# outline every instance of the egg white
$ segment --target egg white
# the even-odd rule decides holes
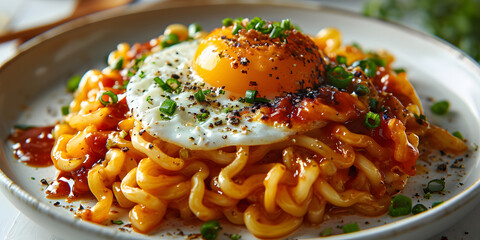
[[[286,127],[269,125],[250,119],[242,119],[238,122],[231,122],[229,115],[225,109],[236,110],[244,108],[250,104],[241,102],[230,96],[228,92],[223,93],[222,89],[209,87],[195,72],[192,68],[192,61],[199,44],[198,39],[181,43],[152,54],[146,58],[143,64],[131,79],[128,85],[126,95],[128,105],[135,119],[140,122],[144,129],[153,136],[189,149],[199,149],[208,150],[237,145],[259,145],[277,142],[285,139],[293,133]],[[165,91],[153,80],[156,76],[165,81],[173,77],[177,77],[182,89],[178,94],[174,92],[170,93]],[[161,115],[159,108],[168,97],[177,103],[177,109],[172,116]],[[210,89],[212,94],[207,94],[206,101],[200,103],[192,96],[200,89],[205,90]],[[195,114],[201,114],[203,109],[209,111],[209,117],[204,121],[199,121]],[[227,82],[228,76],[224,76]]]

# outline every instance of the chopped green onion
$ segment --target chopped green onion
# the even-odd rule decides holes
[[[337,54],[336,59],[337,64],[346,64],[347,62],[347,58],[344,56],[338,55]]]
[[[237,233],[229,235],[230,239],[233,240],[238,240],[242,238],[243,237],[239,234],[235,234]]]
[[[146,57],[146,55],[143,55],[143,56],[137,59],[135,59],[135,63],[133,67],[133,68],[136,72],[139,68],[141,64],[143,64],[144,61]]]
[[[360,229],[358,225],[358,223],[354,222],[355,223],[350,223],[342,226],[342,229],[344,233],[348,233],[360,231]]]
[[[119,137],[123,139],[129,134],[125,131],[123,130],[119,133]]]
[[[121,70],[123,67],[124,60],[123,57],[120,57],[113,65],[112,67],[111,65],[112,70]]]
[[[262,19],[258,17],[254,17],[247,25],[246,29],[248,30],[252,29],[256,29],[255,28],[258,23],[263,21]]]
[[[179,43],[179,38],[176,34],[172,33],[170,34],[165,36],[162,42],[161,43],[162,48],[165,48],[176,44]]]
[[[435,202],[432,204],[432,208],[433,208],[443,203],[445,201],[437,201],[439,202]]]
[[[172,92],[174,90],[169,86],[171,85],[166,84],[161,78],[157,77],[155,77],[154,80],[164,91],[168,92]]]
[[[366,68],[364,70],[367,77],[374,77],[376,75],[377,67],[376,63],[372,61],[368,61],[366,64]]]
[[[199,122],[202,122],[206,120],[209,116],[209,112],[204,112],[204,113],[197,115],[197,118]]]
[[[62,106],[61,109],[62,115],[65,116],[69,114],[69,105],[64,105],[66,106]]]
[[[152,97],[149,95],[148,97],[147,95],[146,101],[148,102],[152,101]]]
[[[210,94],[211,92],[211,90],[209,89],[205,90],[202,92],[206,95]]]
[[[210,221],[208,221],[203,224],[200,230],[200,232],[203,238],[204,238],[207,240],[213,240],[217,238],[217,235],[218,233],[221,229],[221,227],[218,221],[212,220]]]
[[[325,229],[318,235],[323,236],[328,236],[332,234],[333,229],[330,227]]]
[[[377,58],[369,58],[369,60],[374,62],[377,66],[385,67],[386,65],[386,61],[385,59]]]
[[[289,19],[284,19],[283,21],[282,19],[281,26],[284,30],[290,30],[292,29],[291,20]]]
[[[402,195],[397,195],[392,198],[391,203],[389,209],[389,214],[390,216],[395,217],[407,215],[411,213],[412,207],[412,201],[409,197]]]
[[[275,26],[269,36],[269,37],[273,39],[276,38],[280,38],[278,37],[282,36],[284,30],[280,27]]]
[[[99,100],[103,106],[111,105],[117,103],[118,99],[117,95],[114,93],[110,91],[106,91],[100,95]],[[109,97],[110,97],[111,101],[105,101],[103,98],[105,95]]]
[[[225,90],[221,89],[220,91],[219,89],[219,94],[224,95],[225,94]]]
[[[424,196],[425,199],[430,199],[431,197],[431,192],[427,192]]]
[[[367,114],[365,120],[365,124],[369,129],[373,129],[378,127],[380,123],[380,115],[376,113],[370,112],[368,113]]]
[[[169,79],[165,82],[174,90],[178,89],[181,85],[181,83],[176,79],[173,78]]]
[[[201,31],[202,31],[202,27],[197,23],[193,23],[188,26],[188,32],[189,36],[193,38],[195,35],[197,33]]]
[[[412,209],[412,214],[416,215],[417,214],[425,211],[428,210],[423,204],[416,204]]]
[[[81,76],[77,75],[74,75],[68,80],[67,85],[67,90],[70,92],[74,92],[78,87],[81,80]]]
[[[172,116],[176,110],[177,105],[176,102],[170,99],[165,99],[165,100],[161,105],[159,109],[161,112],[167,115]]]
[[[13,126],[15,127],[13,128],[21,130],[25,130],[36,127],[32,125],[18,124],[17,124]]]
[[[227,107],[228,108],[224,108],[222,111],[226,113],[228,113],[232,110],[231,109]]]
[[[194,95],[195,99],[199,102],[205,101],[205,96],[203,91],[202,90],[198,90]]]
[[[143,72],[145,71],[140,71],[139,77],[142,78],[143,78],[147,75]]]
[[[233,19],[229,18],[224,18],[222,21],[222,25],[227,27],[233,25],[234,21]]]
[[[395,68],[397,69],[393,69],[396,74],[403,73],[407,71],[403,68]]]
[[[127,75],[128,77],[132,77],[136,74],[134,72],[130,71],[128,71]]]
[[[243,30],[243,26],[239,24],[235,24],[233,30],[232,29],[232,34],[238,34],[238,33],[242,28]]]
[[[123,223],[123,221],[121,220],[111,220],[111,223],[118,225],[122,225]]]
[[[450,105],[448,101],[444,100],[443,101],[439,101],[435,103],[431,106],[431,111],[435,114],[440,115],[444,115],[448,112],[449,108]]]
[[[368,87],[364,85],[360,84],[357,84],[355,87],[355,92],[358,96],[362,96],[369,95],[370,93],[370,91]]]
[[[327,75],[328,79],[333,86],[338,88],[339,89],[345,89],[350,83],[353,78],[353,74],[352,74],[348,72],[341,66],[335,66],[329,70]]]
[[[456,131],[452,133],[452,135],[460,139],[460,140],[464,140],[463,135],[458,131]]]
[[[258,92],[254,90],[247,90],[245,96],[245,102],[250,103],[254,104],[253,103],[255,102],[255,98]]]
[[[442,179],[435,179],[428,182],[426,188],[424,188],[424,192],[426,193],[428,192],[432,193],[436,192],[440,192],[444,190],[445,190],[445,181]]]
[[[376,111],[378,104],[378,100],[376,99],[371,98],[370,100],[369,98],[369,107],[371,111]]]

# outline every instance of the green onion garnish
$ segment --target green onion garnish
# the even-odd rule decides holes
[[[202,27],[197,23],[193,23],[188,26],[188,32],[189,36],[193,38],[195,35],[197,33],[201,31],[202,31]]]
[[[210,221],[208,221],[203,224],[200,230],[200,232],[203,238],[204,238],[207,240],[213,240],[217,238],[217,235],[218,233],[221,229],[221,227],[218,221],[212,220]]]
[[[318,235],[323,236],[328,236],[332,234],[333,229],[330,227],[325,229]]]
[[[452,135],[460,139],[460,140],[464,140],[463,135],[458,131],[456,131],[452,133]]]
[[[233,19],[229,18],[224,18],[222,21],[222,25],[227,27],[233,25],[234,21]]]
[[[424,188],[424,192],[426,193],[428,192],[432,193],[436,192],[440,192],[444,190],[445,190],[445,181],[442,179],[435,179],[428,182],[426,188]]]
[[[254,104],[253,103],[255,102],[255,98],[258,92],[254,90],[247,90],[245,96],[245,102],[250,103]]]
[[[370,91],[368,87],[364,85],[360,84],[357,84],[355,87],[355,92],[358,96],[362,96],[369,95],[370,93]]]
[[[337,54],[336,59],[337,64],[346,64],[347,62],[347,58],[344,56],[338,55]]]
[[[350,83],[353,78],[353,74],[352,74],[348,72],[341,66],[335,66],[328,71],[327,77],[331,84],[335,87],[339,89],[345,89]]]
[[[123,130],[119,133],[119,137],[123,139],[129,134],[125,131]]]
[[[144,78],[146,75],[144,71],[140,71],[139,77],[142,78]]]
[[[199,102],[205,101],[205,96],[203,91],[202,90],[198,90],[194,95],[195,99]]]
[[[61,109],[62,115],[65,116],[69,114],[69,105],[64,105],[66,106],[62,106]]]
[[[74,92],[78,87],[81,80],[81,76],[77,75],[74,75],[68,80],[67,85],[67,90],[70,92]]]
[[[123,223],[123,221],[121,220],[111,220],[111,223],[118,225],[122,225]]]
[[[348,233],[360,231],[360,229],[358,225],[358,223],[354,222],[355,223],[350,223],[342,226],[342,229],[344,233]]]
[[[147,95],[146,101],[148,102],[152,101],[152,97],[149,95],[148,97]]]
[[[232,234],[229,236],[231,240],[238,240],[242,238],[243,237],[239,234]]]
[[[36,126],[30,125],[21,124],[17,124],[13,126],[15,129],[24,130],[31,129],[29,128],[33,128]]]
[[[274,27],[269,36],[269,37],[273,39],[276,38],[280,37],[282,34],[284,30],[285,29],[283,29],[280,27],[274,26]]]
[[[444,100],[443,101],[439,101],[435,103],[431,106],[431,111],[435,114],[440,115],[444,115],[448,112],[449,108],[450,105],[448,101]]]
[[[179,43],[179,37],[175,34],[171,33],[171,34],[165,36],[162,42],[161,43],[162,48],[165,48],[176,44]]]
[[[262,19],[258,17],[254,17],[247,25],[246,28],[247,30],[254,29],[255,29],[256,26],[259,22],[264,21]]]
[[[166,84],[161,78],[157,77],[155,77],[154,80],[164,91],[168,92],[172,92],[174,90],[169,86],[171,85]]]
[[[433,208],[443,203],[445,201],[437,201],[439,202],[435,202],[432,204],[432,208]]]
[[[201,114],[199,114],[198,113],[197,118],[199,122],[202,122],[206,120],[209,116],[209,112],[205,112]]]
[[[103,106],[111,105],[117,103],[118,99],[117,95],[114,93],[110,91],[106,91],[100,95],[99,100]],[[105,101],[103,98],[105,95],[109,97],[112,100],[110,101]]]
[[[355,62],[350,66],[355,67],[359,66],[364,72],[367,77],[373,77],[376,75],[377,67],[378,66],[382,66],[383,68],[386,64],[386,62],[384,59],[374,58],[366,58],[368,59],[360,60],[359,60]]]
[[[124,60],[123,57],[120,57],[113,65],[112,67],[111,65],[112,70],[121,70],[123,67]]]
[[[377,128],[379,126],[380,122],[380,115],[376,113],[370,112],[368,112],[365,119],[365,124],[367,128],[372,129]]]
[[[173,78],[169,79],[165,82],[174,90],[178,89],[181,85],[181,83],[176,79]]]
[[[238,33],[242,28],[243,30],[243,26],[239,24],[235,24],[233,30],[232,29],[232,34],[238,34]]]
[[[412,214],[416,215],[417,214],[425,211],[428,210],[423,204],[416,204],[412,209]]]
[[[376,111],[378,104],[378,100],[376,99],[371,98],[370,100],[369,98],[369,107],[371,111]]]
[[[407,71],[403,68],[395,68],[397,69],[393,69],[396,74],[402,73]]]
[[[411,213],[412,207],[412,201],[409,197],[402,195],[397,195],[392,198],[391,203],[389,209],[389,214],[390,216],[395,217],[407,215]]]
[[[291,30],[293,28],[291,22],[291,20],[289,19],[284,19],[283,21],[282,19],[281,26],[284,30]]]
[[[170,99],[165,99],[165,100],[161,105],[159,109],[161,112],[167,115],[172,116],[176,110],[177,105],[176,102]]]

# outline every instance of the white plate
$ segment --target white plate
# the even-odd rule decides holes
[[[224,17],[260,17],[272,20],[290,18],[306,32],[314,34],[324,27],[333,26],[341,29],[345,43],[357,42],[366,49],[387,49],[396,56],[396,66],[406,68],[413,84],[422,98],[426,109],[432,104],[424,99],[428,98],[447,99],[451,102],[451,113],[446,117],[435,117],[428,113],[430,120],[452,131],[460,130],[470,143],[480,143],[480,98],[476,96],[480,90],[480,67],[476,62],[448,44],[433,37],[399,26],[328,8],[323,8],[317,3],[275,2],[253,3],[249,1],[233,3],[229,1],[173,1],[114,10],[91,16],[57,28],[25,44],[18,55],[5,64],[0,70],[0,114],[3,119],[0,123],[0,139],[6,139],[15,123],[42,125],[51,125],[60,118],[59,108],[72,98],[64,90],[65,82],[73,73],[82,74],[90,68],[102,68],[105,56],[120,42],[144,42],[160,34],[168,24],[178,22],[186,24],[197,21],[207,30],[219,25]],[[436,165],[445,162],[452,163],[453,159],[446,157],[429,164],[418,162],[432,169],[428,174],[420,174],[410,179],[404,194],[427,206],[436,201],[442,200],[447,201],[434,209],[418,215],[399,218],[392,218],[387,215],[374,218],[352,216],[335,218],[317,226],[305,226],[289,237],[294,238],[316,237],[325,227],[333,227],[335,235],[342,232],[336,226],[355,221],[359,223],[362,231],[338,236],[343,239],[426,238],[452,225],[480,202],[480,158],[476,151],[464,160],[465,170],[448,169],[448,173],[435,172]],[[99,239],[112,238],[121,239],[166,237],[168,232],[178,236],[179,221],[164,221],[157,231],[150,235],[119,231],[116,225],[106,226],[89,223],[74,217],[69,208],[78,208],[80,201],[69,204],[61,202],[61,207],[52,206],[55,201],[46,199],[39,180],[43,178],[52,179],[54,175],[54,168],[31,168],[17,162],[12,156],[9,143],[4,141],[0,150],[0,190],[26,215],[55,234],[68,239]],[[446,177],[447,189],[444,195],[434,194],[431,200],[424,199],[422,189],[428,179]],[[224,225],[224,233],[241,233],[244,239],[252,238],[243,227]],[[198,233],[200,223],[179,227],[186,233]],[[419,193],[421,197],[415,197],[415,193]]]

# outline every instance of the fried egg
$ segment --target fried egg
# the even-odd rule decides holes
[[[257,96],[271,100],[293,92],[318,85],[321,81],[324,70],[321,56],[316,45],[310,38],[295,30],[291,30],[286,40],[273,39],[254,30],[242,30],[237,34],[232,34],[232,27],[223,27],[214,30],[203,39],[187,41],[169,47],[148,56],[128,85],[127,90],[127,103],[134,117],[148,133],[153,136],[189,149],[216,149],[228,146],[245,145],[261,145],[282,141],[298,131],[284,124],[267,122],[252,109],[250,114],[238,114],[251,108],[252,104],[245,102],[245,93],[249,90],[259,91]],[[174,83],[171,87],[164,87],[167,82]],[[169,111],[164,111],[169,105]],[[168,106],[164,102],[170,102]]]

